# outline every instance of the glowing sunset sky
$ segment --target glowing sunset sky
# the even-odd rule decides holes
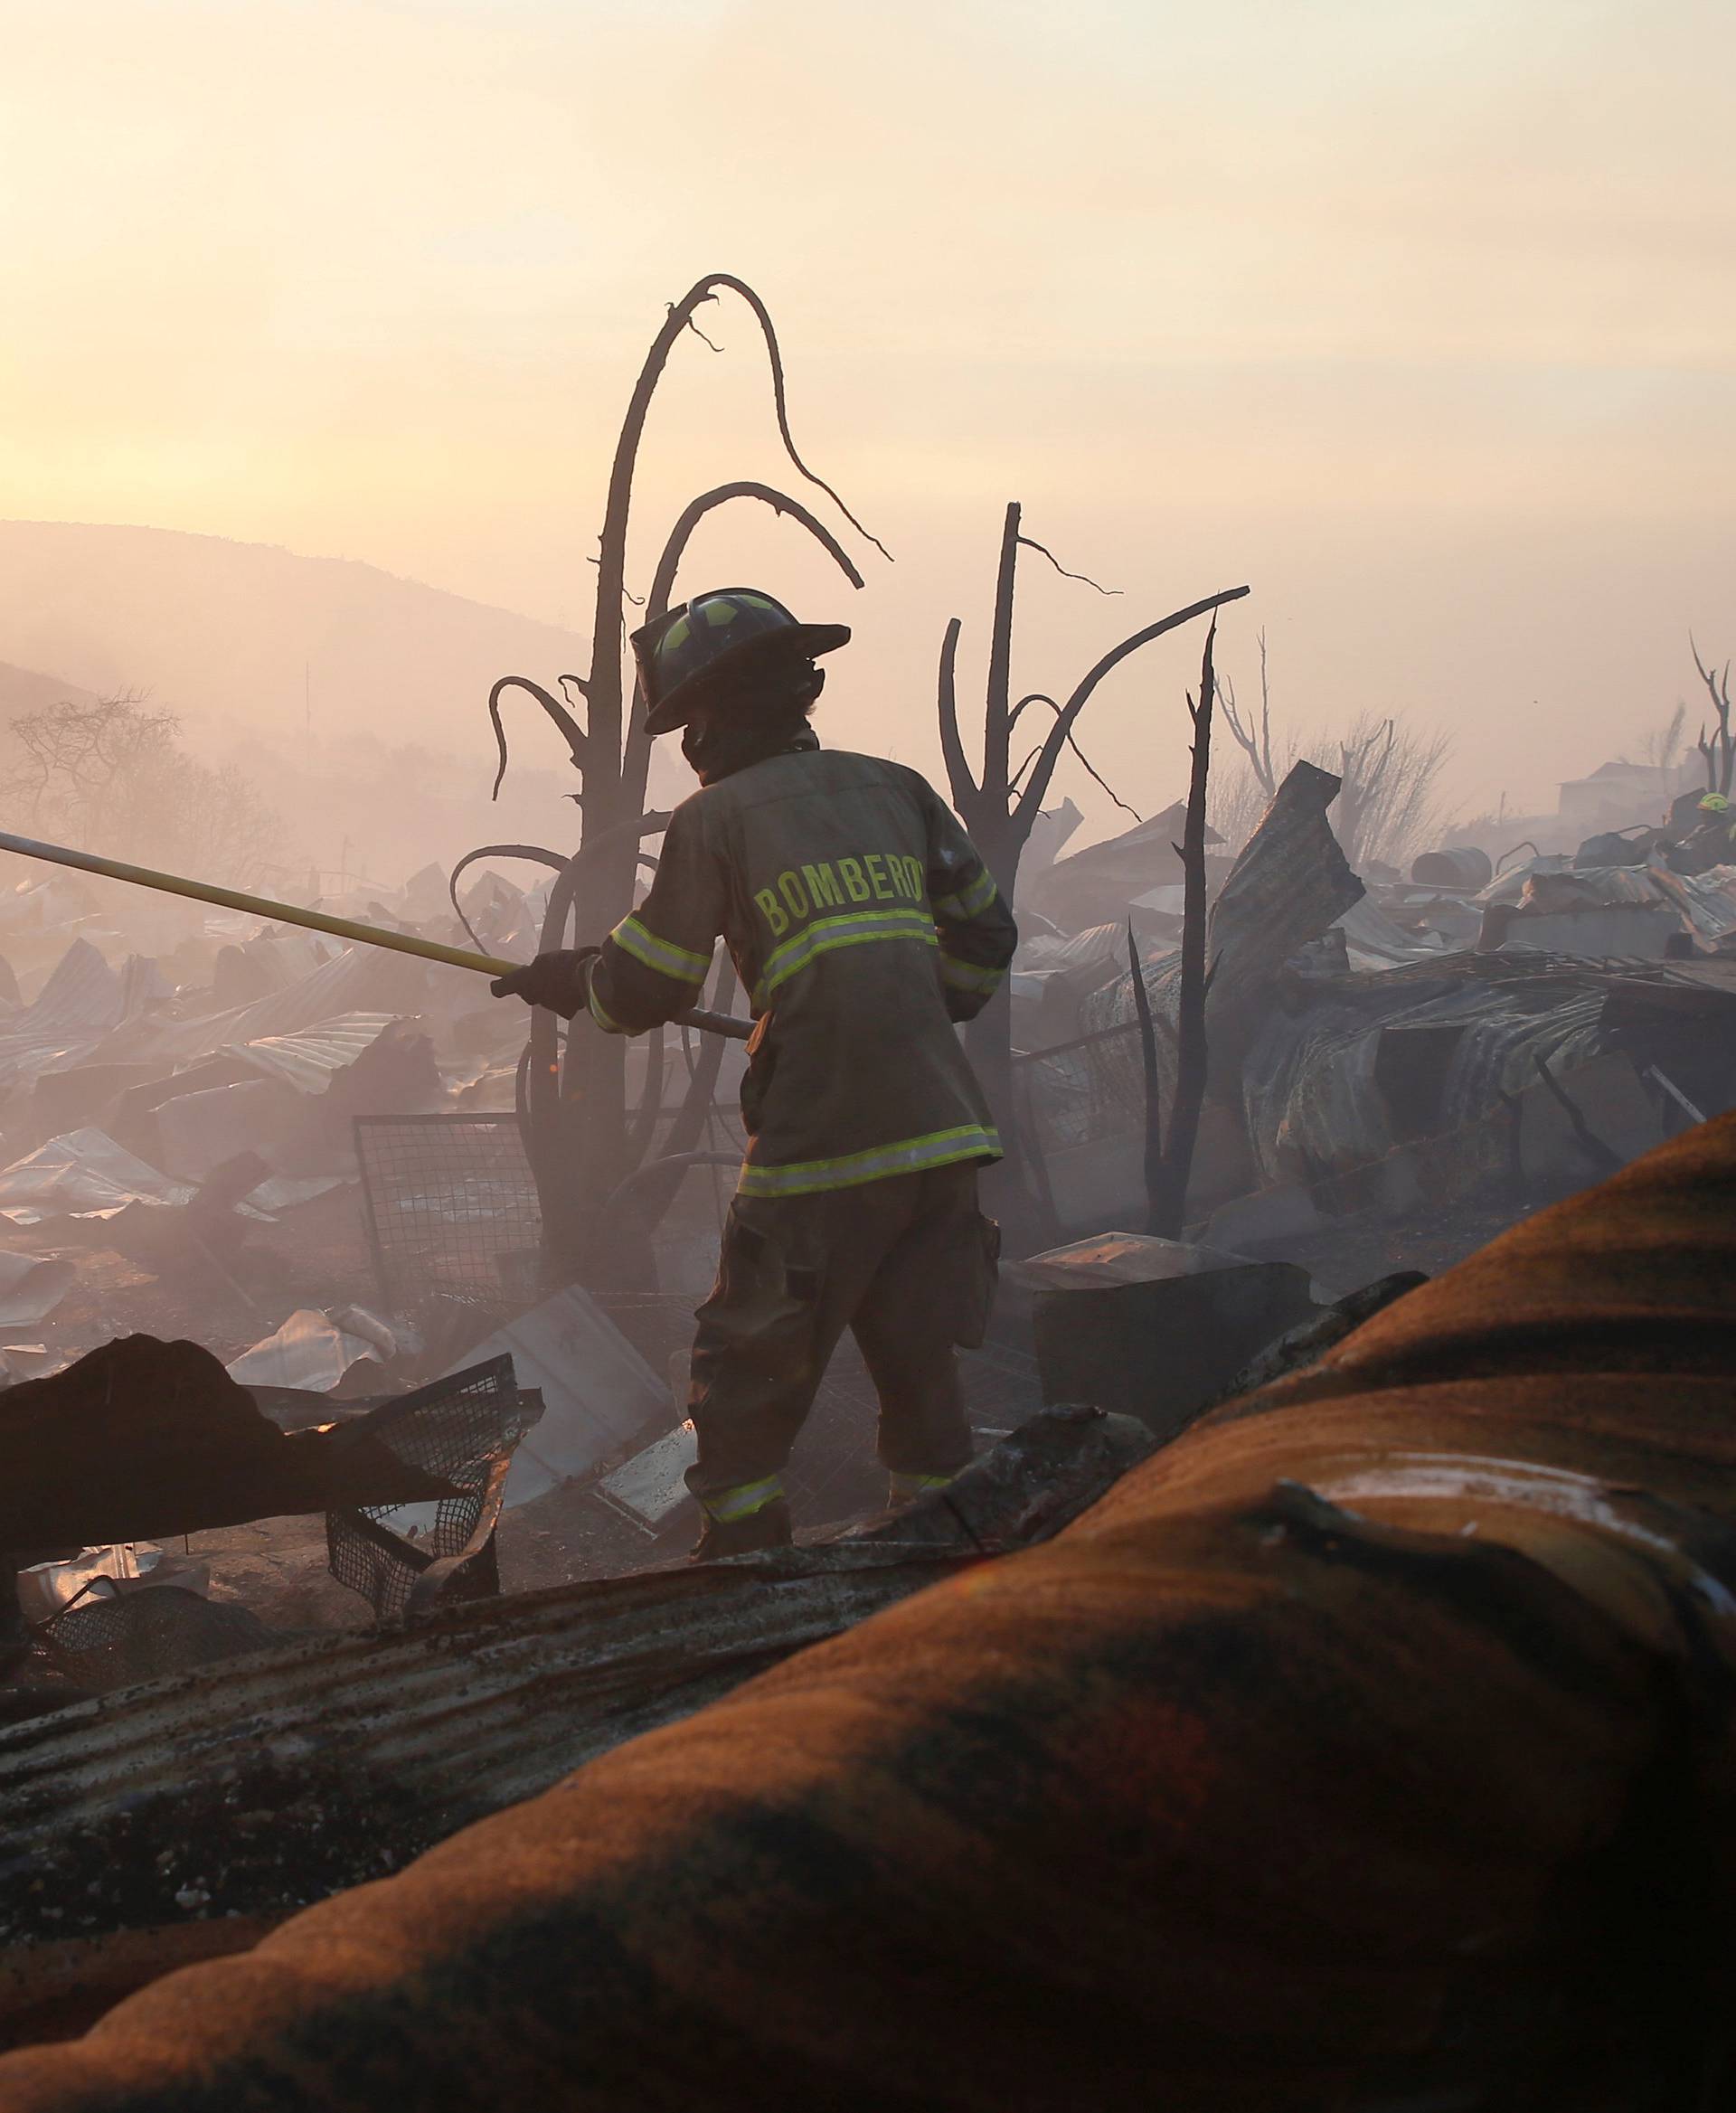
[[[797,442],[897,556],[852,598],[786,529],[726,518],[710,529],[688,585],[756,576],[801,606],[860,626],[826,701],[833,737],[932,762],[933,661],[946,617],[962,615],[976,688],[1002,505],[1021,497],[1032,533],[1126,596],[1109,602],[1031,565],[1020,632],[1021,686],[1061,687],[1124,630],[1219,587],[1251,580],[1223,650],[1246,694],[1265,625],[1278,713],[1309,728],[1374,705],[1455,731],[1460,798],[1552,801],[1552,784],[1635,744],[1693,684],[1685,633],[1736,654],[1736,280],[1727,118],[1736,9],[1689,0],[1222,0],[1210,11],[1150,0],[863,0],[853,7],[685,0],[0,0],[0,516],[179,527],[354,558],[588,632],[592,540],[619,411],[663,305],[711,269],[757,285],[783,334]],[[707,314],[723,358],[689,338],[654,413],[642,483],[641,569],[684,498],[726,476],[784,480],[749,316],[735,304]],[[1183,688],[1198,660],[1191,636],[1132,662],[1094,704],[1086,746],[1143,807],[1180,790]]]

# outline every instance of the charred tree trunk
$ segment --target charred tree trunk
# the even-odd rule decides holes
[[[555,890],[541,941],[543,948],[598,944],[631,908],[642,839],[662,822],[643,813],[651,747],[639,711],[629,712],[624,669],[627,620],[627,548],[634,474],[651,403],[673,348],[700,307],[728,289],[748,304],[762,336],[770,366],[777,425],[786,455],[798,474],[832,499],[846,520],[886,554],[831,487],[802,461],[789,431],[781,354],[769,311],[751,287],[728,274],[711,274],[674,304],[649,349],[629,400],[611,466],[599,548],[590,664],[586,676],[562,676],[585,702],[584,723],[545,689],[524,677],[504,677],[489,697],[504,773],[507,759],[498,705],[503,691],[519,687],[533,696],[561,734],[581,780],[582,845]],[[626,1090],[627,1043],[592,1032],[581,1019],[563,1040],[552,1014],[534,1014],[526,1067],[527,1142],[543,1208],[545,1278],[607,1283],[623,1266],[623,1249],[602,1219],[602,1202],[616,1192],[648,1147],[646,1124],[629,1122]],[[830,533],[801,505],[769,486],[745,482],[717,487],[687,506],[666,543],[654,580],[649,615],[667,609],[677,567],[693,531],[708,512],[735,497],[752,497],[793,518],[820,542],[857,588],[863,579]]]
[[[1021,505],[1012,501],[1004,517],[989,649],[980,780],[973,775],[963,743],[957,699],[957,654],[962,625],[953,618],[943,637],[938,686],[939,732],[952,801],[1005,901],[1014,901],[1020,858],[1064,749],[1076,746],[1074,725],[1101,681],[1127,656],[1165,633],[1248,593],[1246,585],[1222,591],[1146,626],[1109,650],[1084,675],[1063,703],[1036,693],[1011,702],[1011,668],[1017,558],[1021,548],[1034,550],[1064,571],[1049,550],[1023,533]],[[1008,1163],[997,1178],[996,1207],[1010,1219],[1009,1233],[1016,1245],[1024,1221],[1034,1221],[1033,1202],[1021,1161],[1035,1141],[1023,1139],[1012,1088],[1011,989],[1006,984],[966,1031],[966,1044],[1008,1151]],[[1053,717],[1043,739],[1016,769],[1012,763],[1013,736],[1022,712],[1033,703],[1048,705]]]
[[[1199,701],[1187,700],[1194,730],[1189,798],[1181,854],[1184,884],[1184,923],[1177,1023],[1177,1075],[1166,1139],[1148,1230],[1163,1238],[1180,1239],[1184,1231],[1187,1189],[1206,1083],[1208,1059],[1205,1012],[1210,976],[1205,959],[1207,922],[1205,837],[1214,689],[1215,618],[1204,644]]]

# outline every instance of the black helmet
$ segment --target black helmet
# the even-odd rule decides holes
[[[725,671],[738,671],[758,658],[804,660],[842,646],[852,637],[849,627],[838,624],[804,625],[771,596],[750,588],[703,592],[632,634],[631,642],[647,705],[646,730],[654,736],[684,725],[698,696],[712,681]]]

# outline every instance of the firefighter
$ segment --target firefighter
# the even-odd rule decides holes
[[[1686,817],[1687,825],[1679,841],[1669,846],[1665,854],[1667,865],[1675,873],[1694,877],[1731,861],[1736,831],[1731,825],[1729,798],[1718,792],[1706,792],[1693,806]],[[1687,807],[1686,799],[1677,801],[1676,808]]]
[[[1012,912],[953,814],[920,773],[887,760],[822,748],[808,721],[825,678],[815,659],[848,641],[846,626],[802,624],[766,593],[734,588],[701,594],[634,634],[650,734],[676,731],[701,786],[671,816],[650,892],[598,948],[547,953],[493,986],[617,1034],[651,1032],[697,1000],[722,934],[757,1019],[741,1099],[749,1147],[723,1234],[717,1284],[698,1312],[689,1401],[698,1453],[686,1478],[704,1514],[695,1556],[708,1559],[788,1542],[791,1522],[781,1472],[844,1327],[854,1332],[880,1398],[879,1451],[895,1505],[952,1479],[972,1451],[954,1347],[981,1343],[994,1291],[998,1233],[977,1211],[977,1168],[1001,1155],[986,1103],[954,1031],[999,988],[1017,942]]]

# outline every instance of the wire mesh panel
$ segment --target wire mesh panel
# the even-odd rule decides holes
[[[35,1627],[32,1653],[38,1665],[87,1693],[102,1693],[269,1646],[280,1638],[249,1610],[240,1605],[213,1602],[194,1592],[167,1585],[82,1602]]]
[[[410,1313],[433,1297],[454,1297],[484,1306],[519,1297],[532,1283],[542,1224],[537,1195],[516,1115],[357,1117],[354,1128],[367,1229],[382,1297],[392,1312]]]
[[[1019,1052],[1014,1057],[1014,1075],[1022,1114],[1033,1127],[1036,1142],[1043,1150],[1056,1150],[1108,1137],[1140,1134],[1145,1121],[1145,1090],[1142,1051],[1137,1022],[1105,1029],[1062,1045],[1053,1052]]]
[[[329,1568],[339,1582],[363,1594],[382,1620],[402,1616],[417,1582],[433,1563],[464,1554],[479,1534],[491,1497],[497,1508],[496,1463],[507,1457],[541,1409],[540,1397],[516,1387],[511,1355],[504,1355],[441,1379],[373,1410],[347,1428],[365,1431],[401,1460],[453,1484],[458,1495],[407,1506],[379,1506],[330,1513],[326,1519]]]

